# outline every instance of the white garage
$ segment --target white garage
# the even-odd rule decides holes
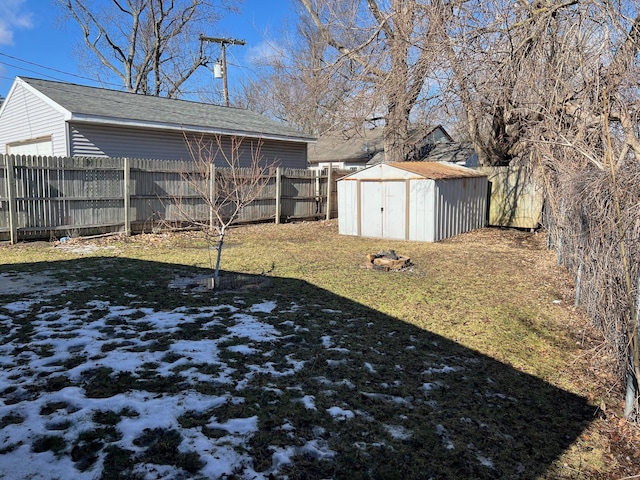
[[[436,162],[400,162],[379,164],[356,172],[338,180],[339,234],[379,238],[434,242],[475,229],[485,227],[486,221],[488,180],[485,173],[463,167]]]
[[[46,137],[40,138],[19,142],[11,143],[7,144],[7,153],[15,155],[53,156],[53,151],[52,140],[50,136]]]

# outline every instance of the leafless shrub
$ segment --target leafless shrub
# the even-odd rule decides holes
[[[638,383],[637,366],[638,350],[637,311],[640,298],[640,163],[632,159],[626,159],[612,169],[600,169],[591,163],[565,161],[547,165],[547,213],[546,218],[551,244],[558,252],[558,261],[576,274],[577,282],[576,303],[583,307],[594,323],[603,333],[610,351],[617,359],[617,373],[622,387],[626,380],[632,380],[634,401],[627,403],[627,417],[638,417]]]

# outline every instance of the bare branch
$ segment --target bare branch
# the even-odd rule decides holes
[[[213,3],[208,0],[109,0],[95,6],[88,0],[56,0],[82,29],[85,43],[100,67],[105,67],[121,81],[129,92],[175,97],[180,94],[185,83],[194,77],[199,68],[206,63],[206,56],[197,34],[210,29],[223,11],[236,9],[227,4],[226,0]],[[93,72],[96,76],[102,68],[94,68]],[[92,39],[93,32],[97,32],[96,38]]]

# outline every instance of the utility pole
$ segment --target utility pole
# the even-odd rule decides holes
[[[228,86],[227,81],[227,74],[226,51],[226,45],[245,45],[245,41],[231,38],[207,37],[201,34],[200,37],[200,41],[208,42],[217,43],[221,45],[222,68],[223,84],[223,89],[225,105],[229,106]]]

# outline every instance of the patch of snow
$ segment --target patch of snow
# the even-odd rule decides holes
[[[317,410],[315,403],[315,396],[313,395],[305,395],[301,400],[306,409],[311,410]]]
[[[244,354],[245,355],[251,355],[257,352],[258,352],[258,350],[254,348],[247,345],[234,345],[227,347],[227,350],[231,352]]]
[[[494,465],[492,460],[479,454],[477,454],[477,458],[481,465],[485,467],[493,469]]]
[[[393,403],[407,407],[413,408],[412,397],[405,398],[386,394],[365,392],[359,392],[364,396],[368,398],[374,399],[381,400],[388,403]]]
[[[451,441],[448,430],[442,425],[438,424],[436,427],[436,432],[440,438],[442,442],[445,449],[450,450],[454,450],[456,445]]]
[[[257,304],[252,305],[248,310],[253,313],[269,313],[273,312],[277,306],[276,301],[264,301],[264,302]]]
[[[457,367],[453,367],[445,365],[443,365],[439,367],[432,367],[427,369],[423,371],[422,372],[423,375],[429,375],[443,373],[451,373],[456,372],[460,369]]]
[[[346,365],[349,361],[346,359],[335,360],[333,359],[327,359],[326,361],[328,366],[332,368],[334,368],[338,367],[342,365]]]
[[[406,440],[410,439],[413,435],[411,431],[402,426],[398,425],[392,425],[384,424],[383,426],[385,430],[390,434],[393,439],[398,440]]]
[[[327,412],[337,421],[345,421],[355,417],[354,411],[348,410],[342,409],[342,407],[334,406],[327,409]]]
[[[50,297],[71,290],[77,291],[84,290],[95,284],[99,283],[97,278],[95,282],[66,282],[60,272],[48,271],[44,271],[37,274],[24,272],[0,273],[0,295],[26,295],[33,298]]]
[[[244,435],[257,432],[258,430],[258,416],[253,416],[248,418],[240,418],[230,419],[226,422],[222,423],[216,422],[210,422],[206,427],[223,430],[233,434]]]
[[[339,347],[336,347],[332,348],[327,349],[329,350],[338,353],[345,354],[349,354],[350,352],[350,350],[346,348]]]
[[[276,340],[281,334],[276,328],[269,324],[258,321],[256,318],[250,315],[242,314],[239,313],[232,316],[236,323],[237,324],[227,328],[231,336],[243,338],[247,338],[254,341],[261,342],[267,342]]]
[[[38,303],[36,300],[28,301],[23,300],[4,304],[2,307],[3,309],[13,313],[28,312],[32,307],[32,306]]]

